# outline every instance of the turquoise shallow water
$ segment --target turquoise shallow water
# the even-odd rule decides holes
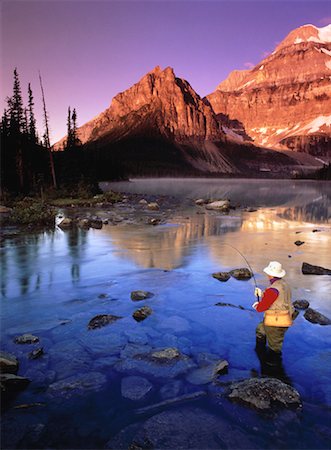
[[[293,290],[293,299],[307,298],[313,308],[331,318],[330,277],[301,275],[302,261],[330,268],[330,183],[255,180],[167,180],[136,180],[132,183],[109,185],[114,189],[151,194],[172,194],[183,200],[183,211],[173,213],[170,223],[154,227],[134,225],[104,226],[102,230],[73,230],[22,236],[2,243],[1,316],[2,349],[16,355],[20,362],[19,374],[32,380],[31,385],[14,399],[2,417],[3,448],[104,448],[115,435],[130,425],[143,425],[156,411],[140,416],[136,409],[176,396],[203,390],[209,395],[190,403],[161,408],[161,411],[184,411],[187,416],[216,418],[228,427],[222,439],[211,442],[209,433],[204,442],[204,448],[299,448],[330,448],[330,359],[331,327],[311,324],[300,315],[286,335],[283,360],[284,377],[299,391],[303,401],[301,412],[276,413],[269,417],[227,400],[216,401],[216,393],[223,393],[222,388],[212,383],[202,382],[198,370],[204,358],[225,359],[229,362],[229,373],[221,377],[223,382],[245,378],[264,372],[254,351],[255,328],[261,317],[256,312],[215,306],[218,301],[250,308],[253,301],[254,281],[238,281],[233,278],[223,284],[211,277],[211,273],[245,266],[244,259],[228,245],[236,247],[248,258],[260,287],[267,286],[262,270],[270,259],[282,261]],[[131,358],[135,351],[144,352],[163,347],[177,347],[187,358],[188,364],[171,369],[143,364]],[[235,203],[256,207],[258,211],[250,213],[238,208],[225,217],[215,213],[197,214],[198,208],[189,199],[229,197]],[[136,403],[121,396],[121,381],[129,375],[143,376],[154,386],[147,398]],[[27,356],[36,345],[19,346],[13,343],[13,337],[28,332],[39,336],[46,355],[32,362]],[[100,330],[88,331],[87,324],[96,314],[114,314],[124,318]],[[84,388],[60,394],[55,387],[77,378],[84,381]],[[131,314],[142,305],[150,306],[154,313],[142,323],[135,322]],[[138,289],[154,292],[153,298],[137,304],[131,301],[130,292]],[[194,448],[198,441],[187,440],[188,430],[182,430],[182,448]],[[13,408],[26,402],[42,404],[26,409]],[[306,243],[298,248],[294,243],[298,238]],[[233,436],[243,436],[239,443]]]

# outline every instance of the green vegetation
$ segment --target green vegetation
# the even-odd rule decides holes
[[[19,201],[15,203],[13,208],[8,217],[4,218],[4,223],[12,225],[27,225],[50,226],[54,226],[57,211],[53,208],[37,199],[26,197],[24,199]]]

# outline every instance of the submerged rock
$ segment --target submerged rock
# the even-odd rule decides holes
[[[136,290],[138,291],[132,291],[131,294],[131,300],[134,301],[139,301],[144,300],[150,298],[154,296],[154,294],[150,292],[141,290]]]
[[[251,272],[248,268],[238,268],[240,269],[236,269],[232,270],[229,272],[231,276],[239,280],[247,280],[251,278],[252,277],[252,273]]]
[[[6,373],[0,375],[0,387],[2,392],[15,392],[20,390],[25,389],[30,382],[31,381],[27,378],[19,376],[12,374]]]
[[[37,349],[36,349],[29,353],[28,357],[30,358],[28,359],[37,359],[43,355],[44,353],[44,351],[42,347]]]
[[[79,396],[86,395],[87,392],[94,391],[99,391],[106,384],[107,380],[106,376],[98,372],[90,372],[80,376],[74,375],[63,380],[54,383],[50,385],[47,391],[47,394],[52,397],[56,397],[68,399],[74,396]]]
[[[0,351],[0,371],[1,373],[5,373],[16,374],[18,370],[19,364],[17,359],[14,355],[4,352]]]
[[[304,315],[305,319],[312,323],[315,323],[321,325],[329,325],[331,324],[331,320],[327,317],[322,314],[311,308],[309,308],[305,311]]]
[[[117,316],[109,314],[104,314],[106,315],[98,315],[91,319],[88,325],[88,330],[100,328],[113,323],[118,320],[122,318],[122,317]]]
[[[133,316],[134,319],[139,322],[144,320],[149,316],[151,315],[153,311],[150,307],[145,306],[135,311],[132,316]]]
[[[216,279],[223,282],[226,282],[231,276],[229,272],[216,272],[218,273],[213,273],[212,276]]]
[[[40,342],[38,337],[31,334],[23,334],[23,335],[15,337],[13,341],[17,344],[31,344]]]
[[[280,405],[284,407],[297,407],[301,406],[300,394],[292,387],[275,378],[252,378],[240,382],[234,383],[230,385],[230,392],[227,396],[231,399],[240,401],[252,407],[262,410],[267,410],[276,405]]]
[[[305,262],[303,262],[302,267],[302,273],[304,274],[323,275],[331,275],[331,270],[329,269],[318,266],[312,265]]]
[[[138,401],[144,399],[153,388],[153,385],[145,378],[138,376],[128,376],[130,377],[123,378],[121,384],[121,392],[122,396],[129,399],[134,401]]]
[[[308,308],[309,307],[309,303],[308,301],[303,299],[304,300],[297,300],[293,302],[293,306],[297,309],[304,310]]]

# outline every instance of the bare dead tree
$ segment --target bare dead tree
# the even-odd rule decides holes
[[[49,131],[48,117],[45,100],[44,92],[41,75],[39,71],[40,88],[41,87],[43,105],[44,117],[45,133],[44,138],[45,136],[45,144],[47,149],[49,153],[50,164],[51,170],[52,179],[54,188],[56,189],[57,187],[56,177],[54,163],[52,152],[50,144]]]

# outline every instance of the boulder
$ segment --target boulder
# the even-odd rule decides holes
[[[148,203],[149,202],[145,199],[141,199],[139,202],[140,205],[147,205]]]
[[[123,397],[135,401],[139,401],[145,398],[148,394],[153,389],[153,385],[145,378],[138,376],[130,376],[122,379],[121,386],[121,393]]]
[[[98,315],[91,319],[88,325],[88,330],[100,328],[113,323],[118,320],[122,318],[122,317],[117,316],[109,314],[104,314],[106,315]]]
[[[148,204],[147,207],[150,210],[158,211],[160,208],[157,202],[152,202]]]
[[[232,270],[229,272],[231,276],[239,280],[247,280],[251,278],[252,277],[252,273],[251,272],[248,268],[238,268],[240,269],[236,269]]]
[[[30,382],[31,381],[27,378],[15,375],[13,374],[5,373],[0,375],[0,384],[1,392],[15,392],[20,390],[25,389]]]
[[[211,210],[215,210],[223,212],[228,212],[230,209],[230,201],[228,200],[218,200],[220,201],[215,201],[207,204],[206,207],[206,209]]]
[[[131,294],[131,300],[134,301],[139,301],[147,299],[153,297],[154,294],[150,292],[141,290],[136,290],[138,291],[132,291]]]
[[[305,319],[312,323],[315,323],[321,325],[329,325],[331,324],[331,320],[327,317],[322,314],[311,308],[309,308],[305,311],[304,315]]]
[[[197,206],[201,206],[205,204],[207,202],[203,199],[197,199],[195,202],[195,203]]]
[[[15,337],[13,341],[17,344],[32,344],[40,342],[38,337],[31,334],[23,334],[23,335]]]
[[[17,359],[14,355],[4,352],[0,351],[0,371],[1,373],[5,373],[16,374],[18,370],[19,364]]]
[[[303,274],[322,275],[331,275],[331,270],[322,267],[309,264],[305,262],[303,262],[302,267],[302,272]]]
[[[298,240],[294,242],[295,245],[300,246],[304,244],[306,242],[299,240]]]
[[[229,272],[216,272],[218,273],[213,273],[212,276],[216,279],[223,282],[226,282],[231,276]]]
[[[72,219],[67,217],[64,217],[59,221],[58,226],[63,229],[67,229],[72,227],[74,223]]]
[[[275,378],[251,378],[243,381],[231,384],[228,396],[231,400],[237,400],[251,407],[261,410],[266,410],[271,409],[274,405],[286,407],[297,407],[301,406],[300,394],[292,387]]]
[[[309,303],[308,301],[303,299],[304,300],[297,300],[293,302],[293,304],[294,308],[298,309],[303,310],[307,309],[309,307]]]
[[[36,349],[29,353],[28,357],[30,358],[28,359],[37,359],[41,357],[44,353],[44,351],[42,347],[37,349]]]
[[[151,315],[153,311],[150,307],[145,306],[135,311],[132,316],[133,316],[134,319],[139,322],[144,320],[149,316]]]

